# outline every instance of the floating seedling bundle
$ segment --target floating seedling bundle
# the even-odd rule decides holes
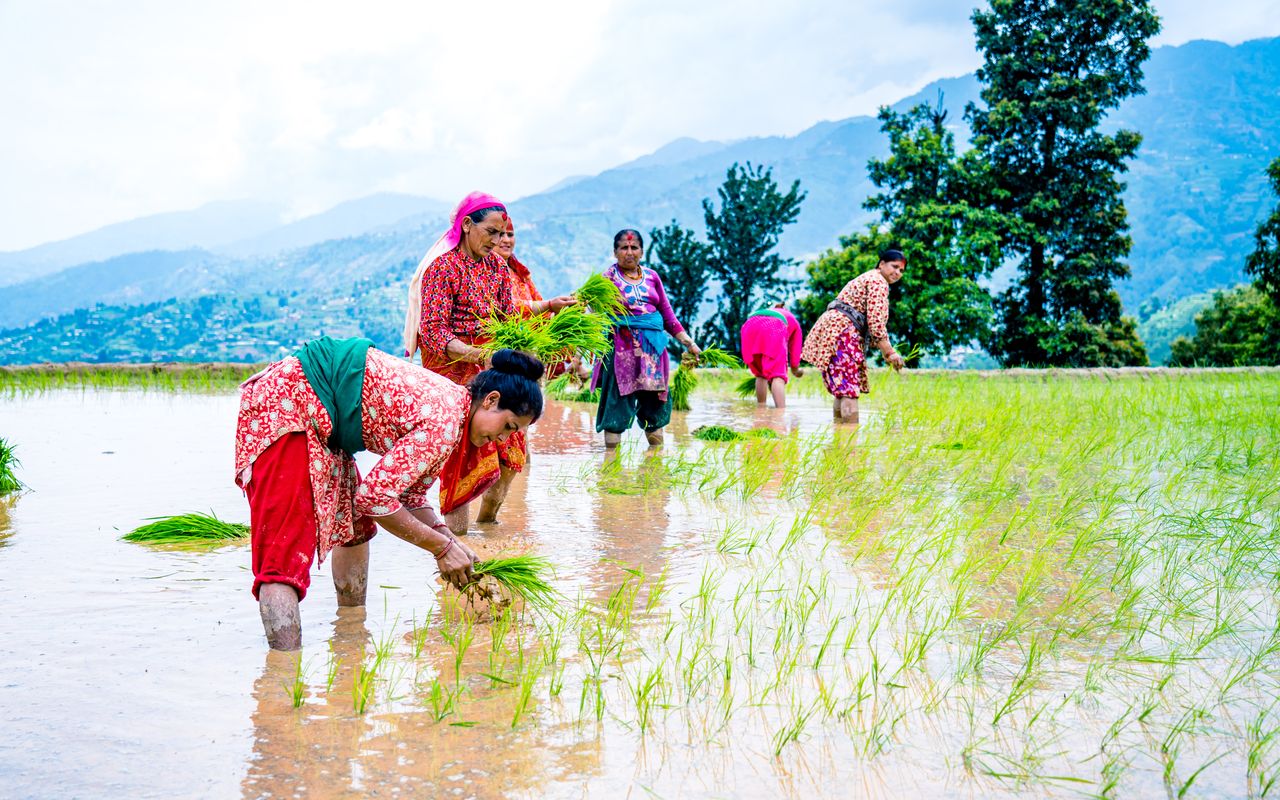
[[[742,362],[734,356],[725,351],[715,348],[706,348],[696,357],[686,353],[681,360],[681,364],[672,377],[670,388],[670,394],[673,410],[690,411],[689,398],[699,382],[694,369],[699,365],[716,368],[742,368]]]
[[[121,537],[126,541],[156,544],[207,543],[242,540],[250,536],[249,525],[225,522],[213,516],[200,513],[187,513],[174,516],[148,518],[147,523]]]
[[[776,439],[778,435],[774,430],[767,428],[756,428],[743,432],[736,431],[726,426],[718,425],[701,426],[693,432],[694,437],[700,440],[716,442],[730,442],[751,439]]]

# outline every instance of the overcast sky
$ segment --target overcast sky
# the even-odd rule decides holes
[[[651,151],[675,138],[725,139],[798,132],[818,121],[871,113],[938,78],[963,74],[977,67],[967,0],[710,0],[596,0],[592,2],[349,2],[0,0],[0,250],[20,249],[141,215],[196,207],[208,201],[248,198],[281,202],[297,217],[374,191],[399,191],[453,200],[474,187],[511,199],[538,191],[568,175],[591,174]],[[1166,25],[1157,44],[1179,44],[1199,37],[1236,42],[1280,34],[1280,0],[1155,0]]]

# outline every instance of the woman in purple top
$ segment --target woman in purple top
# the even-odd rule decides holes
[[[676,317],[667,298],[661,279],[654,270],[642,266],[643,244],[641,235],[636,230],[624,229],[614,236],[615,263],[603,273],[619,287],[627,306],[627,314],[615,320],[614,350],[596,365],[591,387],[601,389],[596,429],[604,432],[606,447],[616,447],[623,433],[638,420],[651,446],[661,446],[662,430],[670,421],[671,405],[668,390],[670,368],[667,350],[668,336],[673,337],[695,356],[702,353]]]

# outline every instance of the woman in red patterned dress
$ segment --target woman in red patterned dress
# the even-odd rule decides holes
[[[250,502],[253,586],[271,648],[292,651],[302,646],[298,605],[309,588],[311,563],[333,553],[333,577],[339,606],[363,606],[367,587],[368,543],[377,525],[432,554],[443,577],[459,589],[471,581],[475,554],[457,539],[427,500],[428,491],[436,477],[480,450],[528,428],[542,413],[541,362],[529,355],[502,349],[466,387],[371,347],[368,339],[333,340],[325,336],[263,371],[243,384],[236,438],[236,481],[245,491]],[[359,476],[351,454],[364,449],[383,457],[365,476]]]
[[[880,253],[878,266],[851,280],[817,320],[804,345],[803,359],[821,370],[826,388],[834,397],[833,415],[837,422],[858,422],[858,397],[869,391],[866,363],[867,345],[876,346],[894,370],[901,370],[905,362],[889,342],[887,331],[889,312],[889,286],[900,279],[906,266],[905,256],[899,250],[891,249]]]
[[[578,302],[572,295],[564,295],[544,300],[532,280],[530,271],[514,254],[515,233],[512,220],[508,216],[505,231],[499,238],[495,251],[506,263],[511,281],[513,302],[519,313],[529,316],[552,315]],[[498,482],[483,495],[480,508],[476,518],[477,523],[496,523],[498,513],[507,495],[511,483],[518,471],[504,462],[500,464],[500,476]],[[519,448],[523,455],[523,464],[528,465],[529,453],[527,438],[522,434],[515,434],[506,445],[506,449]],[[548,364],[547,378],[556,377],[562,370],[562,364]]]
[[[423,366],[459,384],[465,384],[484,368],[486,354],[478,345],[483,343],[483,321],[493,314],[510,315],[516,314],[510,271],[495,249],[509,219],[504,204],[491,195],[474,191],[462,200],[454,212],[451,224],[423,259],[410,285],[410,299],[404,334],[406,355],[420,349]],[[466,534],[470,519],[469,499],[477,485],[492,487],[499,480],[503,467],[515,473],[524,469],[524,442],[507,440],[477,452],[472,460],[441,477],[441,504],[448,526],[458,535]]]

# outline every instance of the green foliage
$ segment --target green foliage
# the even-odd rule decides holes
[[[650,246],[645,260],[662,276],[665,290],[677,318],[691,330],[699,318],[702,305],[707,299],[707,284],[711,274],[709,265],[710,247],[699,241],[693,231],[683,228],[673,219],[666,227],[650,229]]]
[[[1195,317],[1212,302],[1214,292],[1203,292],[1180,299],[1166,306],[1153,298],[1139,310],[1139,335],[1147,347],[1152,365],[1167,365],[1170,359],[1172,342],[1180,337],[1193,337],[1196,330]]]
[[[744,168],[735,162],[727,171],[726,178],[718,190],[720,208],[717,212],[710,199],[704,199],[703,206],[708,240],[710,245],[708,263],[711,275],[720,283],[722,292],[712,326],[713,336],[736,350],[741,326],[760,299],[774,298],[788,290],[790,283],[782,273],[792,263],[775,252],[779,237],[784,229],[796,220],[806,193],[801,191],[799,180],[794,181],[786,194],[780,192],[770,169],[754,166],[749,161]]]
[[[16,468],[21,464],[15,454],[15,447],[4,439],[0,437],[0,495],[9,494],[21,490],[23,486],[16,476]]]
[[[983,52],[981,107],[971,103],[967,110],[973,133],[974,154],[985,163],[984,191],[991,208],[1018,219],[1005,240],[1005,254],[1019,259],[1020,278],[997,299],[998,326],[987,342],[988,350],[1006,365],[1107,365],[1148,363],[1133,322],[1121,318],[1121,303],[1112,283],[1130,273],[1121,260],[1131,249],[1121,183],[1116,177],[1136,153],[1142,137],[1128,129],[1105,135],[1098,130],[1107,112],[1126,98],[1143,93],[1141,67],[1150,55],[1148,40],[1160,30],[1159,20],[1148,0],[1092,0],[1036,2],[1029,0],[993,0],[990,9],[973,13],[978,48]]]
[[[1280,338],[1275,334],[1280,328],[1280,315],[1274,302],[1255,285],[1244,285],[1231,290],[1214,293],[1212,303],[1196,316],[1196,330],[1194,338],[1179,337],[1172,344],[1171,366],[1251,366],[1280,364]]]
[[[522,599],[529,606],[541,609],[549,609],[555,602],[556,592],[547,580],[547,576],[553,571],[549,561],[543,557],[528,555],[513,556],[515,557],[493,559],[477,562],[472,569],[477,578],[487,576],[491,577],[512,593]]]
[[[187,513],[174,516],[149,518],[147,523],[122,536],[125,541],[155,544],[173,544],[201,542],[240,541],[250,536],[249,525],[225,522],[213,516],[200,513]]]
[[[601,395],[600,389],[592,390],[586,385],[580,385],[570,373],[566,372],[546,384],[546,393],[560,402],[577,402],[598,403]]]
[[[1253,276],[1258,287],[1267,294],[1273,306],[1280,306],[1280,204],[1258,226],[1255,233],[1255,248],[1246,260],[1245,269],[1249,275]],[[1268,167],[1267,172],[1274,193],[1280,197],[1280,158],[1276,158]]]
[[[581,305],[595,313],[607,316],[618,316],[626,312],[626,305],[620,291],[615,283],[600,273],[592,273],[574,293]]]

